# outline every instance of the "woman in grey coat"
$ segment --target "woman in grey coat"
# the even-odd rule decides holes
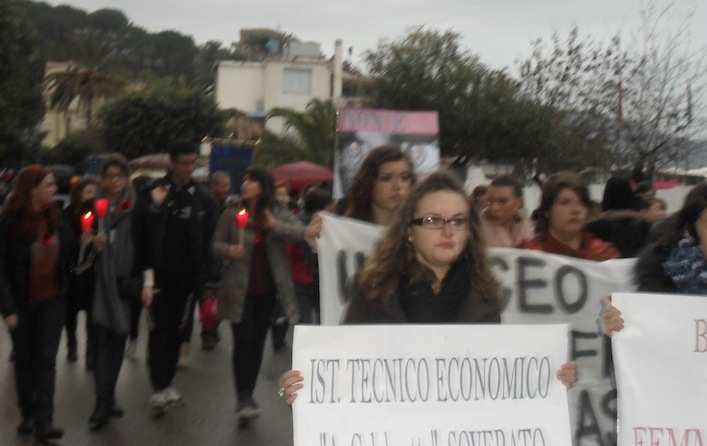
[[[236,411],[239,421],[244,422],[259,416],[259,406],[252,397],[262,360],[264,346],[272,312],[278,300],[292,325],[299,320],[298,303],[296,297],[285,250],[286,241],[305,242],[305,228],[294,215],[273,208],[274,185],[270,173],[258,167],[251,167],[246,172],[241,189],[241,202],[224,210],[218,222],[213,241],[213,253],[223,262],[218,290],[218,315],[220,319],[231,321],[233,336],[233,364],[238,403]],[[246,226],[241,230],[236,223],[237,215],[245,210],[248,214]]]

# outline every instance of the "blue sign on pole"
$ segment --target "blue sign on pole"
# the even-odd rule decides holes
[[[232,181],[232,187],[238,191],[243,180],[243,176],[247,168],[251,165],[252,157],[253,147],[249,145],[239,145],[223,143],[214,143],[211,150],[209,170],[211,174],[217,171],[223,171],[229,173]]]

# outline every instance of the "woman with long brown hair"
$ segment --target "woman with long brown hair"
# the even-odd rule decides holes
[[[403,200],[415,181],[412,164],[398,145],[387,144],[377,147],[371,150],[362,163],[354,177],[347,195],[347,205],[344,216],[384,226],[389,224],[393,213]]]
[[[33,433],[40,442],[63,437],[63,431],[53,426],[54,398],[56,371],[56,358],[64,320],[65,305],[63,295],[68,269],[64,257],[67,236],[60,231],[60,212],[54,201],[57,186],[53,174],[41,165],[31,165],[24,168],[20,174],[14,190],[6,203],[0,218],[0,310],[11,335],[15,357],[15,380],[22,420],[17,431],[22,434]]]
[[[500,314],[504,304],[500,287],[492,272],[480,234],[478,215],[472,208],[461,185],[451,173],[440,171],[432,174],[415,186],[405,198],[365,267],[348,288],[349,306],[343,319],[346,324],[447,324],[500,323]],[[280,395],[291,405],[304,380],[300,371],[291,370],[279,377]],[[576,382],[576,363],[567,363],[557,374],[568,386]]]
[[[233,335],[233,353],[232,358],[237,400],[236,415],[240,423],[246,424],[260,415],[260,407],[253,397],[262,360],[264,345],[275,305],[279,301],[291,324],[299,320],[299,309],[285,249],[285,241],[303,242],[305,238],[305,227],[286,208],[273,206],[274,186],[271,174],[266,170],[252,165],[246,172],[241,187],[241,202],[235,207],[226,208],[219,219],[212,243],[213,253],[222,263],[218,292],[218,319],[230,321]],[[239,228],[234,221],[241,211],[247,220],[245,227]]]
[[[89,245],[81,243],[83,232],[81,226],[81,218],[87,212],[93,210],[93,204],[98,188],[99,183],[97,178],[90,176],[84,176],[73,187],[70,194],[71,202],[62,212],[62,223],[71,234],[73,242],[69,248],[69,254],[71,263],[76,265],[69,277],[66,295],[66,310],[65,323],[67,339],[67,359],[71,362],[76,362],[78,358],[77,331],[77,317],[79,310],[90,309],[90,300],[93,293],[94,277],[93,268],[80,266],[84,259],[79,257],[83,250],[84,258]],[[93,339],[88,322],[86,328],[86,369],[93,370]]]

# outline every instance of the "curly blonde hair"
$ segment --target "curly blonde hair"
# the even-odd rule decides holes
[[[446,191],[457,193],[468,200],[460,183],[450,171],[439,171],[432,174],[412,188],[395,214],[392,222],[377,245],[370,259],[359,276],[359,284],[364,296],[369,299],[387,304],[394,302],[401,275],[410,275],[412,281],[426,280],[432,283],[435,279],[434,273],[418,261],[414,247],[408,241],[408,230],[418,204],[423,197],[433,192]],[[484,301],[502,307],[502,301],[499,284],[491,271],[484,244],[480,235],[480,225],[478,216],[469,205],[467,217],[469,221],[469,237],[465,248],[461,255],[468,259],[469,273],[473,284],[479,291]]]

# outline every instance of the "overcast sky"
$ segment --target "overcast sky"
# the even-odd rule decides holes
[[[565,36],[576,25],[582,34],[605,39],[623,29],[626,39],[629,30],[636,29],[640,23],[640,11],[646,0],[409,0],[401,1],[379,0],[309,0],[305,1],[275,0],[244,1],[222,0],[49,0],[54,5],[67,3],[90,12],[107,7],[122,10],[134,24],[153,32],[171,29],[193,36],[197,44],[218,39],[227,45],[239,39],[238,33],[241,28],[270,28],[293,34],[301,40],[319,42],[324,53],[331,56],[335,39],[342,39],[345,48],[353,47],[353,62],[359,62],[362,52],[376,48],[379,39],[396,39],[404,34],[408,27],[425,25],[432,29],[451,30],[462,34],[464,48],[480,56],[482,62],[494,68],[510,67],[510,72],[515,74],[514,61],[530,54],[530,41],[539,37],[549,37],[556,31]],[[676,17],[673,23],[693,12],[691,24],[693,48],[707,47],[707,0],[653,0],[659,8],[672,4]]]

